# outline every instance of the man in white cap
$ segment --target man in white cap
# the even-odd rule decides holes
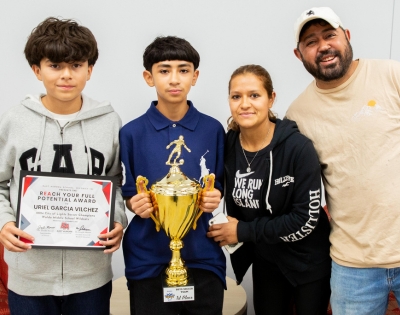
[[[331,300],[333,315],[385,314],[388,301],[388,292],[393,290],[399,303],[400,295],[400,62],[388,60],[353,60],[349,29],[345,29],[339,17],[329,8],[310,8],[302,13],[295,24],[296,56],[315,79],[292,104],[285,117],[296,121],[301,132],[313,141],[321,163],[328,207],[331,215],[331,244],[332,268],[331,285],[332,293]]]

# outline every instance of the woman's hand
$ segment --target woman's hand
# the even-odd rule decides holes
[[[213,238],[215,242],[219,242],[220,247],[227,245],[234,244],[238,243],[237,232],[237,225],[239,221],[235,218],[228,216],[227,217],[227,218],[229,222],[227,223],[218,224],[214,224],[209,227],[209,232],[207,233],[207,237],[212,238]]]

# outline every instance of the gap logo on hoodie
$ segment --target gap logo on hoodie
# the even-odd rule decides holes
[[[66,173],[75,174],[75,170],[73,161],[71,153],[73,149],[72,144],[53,144],[54,155],[51,172]],[[102,175],[103,173],[105,160],[104,155],[100,152],[92,148],[90,148],[91,161],[92,169],[90,173],[88,162],[87,174],[98,175]],[[22,153],[19,159],[20,166],[22,170],[35,171],[34,167],[36,159],[37,152],[37,148],[32,148]],[[40,157],[39,157],[37,165],[37,171],[41,172]],[[87,149],[85,146],[85,152],[87,155]]]

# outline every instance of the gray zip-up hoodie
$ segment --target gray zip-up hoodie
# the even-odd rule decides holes
[[[0,117],[0,229],[8,222],[16,220],[19,178],[21,170],[116,176],[121,176],[118,133],[121,126],[121,120],[108,102],[99,103],[83,95],[83,103],[80,113],[62,128],[58,122],[42,104],[39,96],[28,95],[20,104],[11,108]],[[41,249],[34,248],[23,253],[11,252],[5,249],[5,259],[9,268],[8,288],[21,295],[66,295],[90,290],[100,287],[112,279],[111,256],[100,250]],[[126,227],[127,223],[122,196],[118,187],[117,189],[114,220]]]

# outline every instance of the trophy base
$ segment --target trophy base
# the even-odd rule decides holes
[[[186,286],[188,283],[188,273],[187,268],[183,265],[182,261],[182,265],[174,266],[170,266],[166,269],[165,274],[166,274],[165,281],[166,282],[168,286]]]
[[[176,302],[191,301],[195,300],[194,291],[194,283],[193,279],[189,274],[189,278],[187,280],[187,285],[172,286],[167,283],[167,276],[164,277],[163,282],[163,292],[164,302]]]

